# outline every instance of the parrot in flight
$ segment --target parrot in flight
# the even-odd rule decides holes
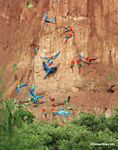
[[[86,60],[86,62],[91,63],[93,61],[97,60],[99,58],[91,58],[87,57]]]
[[[44,96],[38,95],[35,94],[35,86],[32,86],[30,90],[30,94],[32,97],[34,105],[35,104],[37,104],[38,100],[44,98]]]
[[[44,21],[47,23],[55,23],[56,22],[56,18],[50,18],[49,20],[48,15],[48,14],[45,13],[44,16]]]
[[[63,109],[59,110],[61,111],[55,112],[54,111],[54,115],[64,116],[68,117],[72,114],[71,113],[66,111]]]
[[[80,58],[82,62],[83,62],[89,65],[93,63],[92,62],[98,59],[99,58],[91,58],[87,57],[86,56],[85,61],[81,58]]]
[[[46,72],[46,74],[44,78],[45,80],[47,77],[47,76],[57,71],[57,67],[48,67],[48,66],[44,61],[43,63],[43,67]]]
[[[16,88],[16,92],[19,93],[21,92],[21,88],[28,86],[28,84],[21,84],[19,82]]]
[[[86,60],[86,62],[85,63],[89,65],[92,63],[90,62],[92,62],[98,59],[99,58],[91,58],[87,57]]]
[[[47,60],[47,63],[49,67],[59,55],[61,52],[60,50],[59,52],[54,55],[55,56],[47,57],[41,57],[42,59]]]

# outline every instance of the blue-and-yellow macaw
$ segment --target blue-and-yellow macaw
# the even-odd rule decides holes
[[[71,113],[66,111],[63,109],[59,110],[61,111],[55,112],[54,111],[54,115],[64,116],[68,117],[71,116]]]
[[[43,67],[46,72],[46,74],[44,78],[45,80],[47,77],[47,76],[57,71],[57,67],[48,67],[48,66],[44,61],[43,63]]]
[[[44,15],[44,21],[47,23],[55,23],[56,22],[56,18],[50,18],[49,20],[48,15],[46,12]]]
[[[19,82],[16,88],[16,92],[19,93],[21,92],[21,88],[28,86],[28,84],[21,84]]]
[[[35,86],[32,86],[30,90],[30,95],[31,95],[33,100],[32,100],[34,104],[37,104],[38,100],[43,98],[45,96],[36,95],[35,92]]]
[[[61,52],[60,50],[59,52],[54,55],[55,56],[47,57],[40,57],[43,59],[47,61],[48,66],[50,66],[59,55]]]

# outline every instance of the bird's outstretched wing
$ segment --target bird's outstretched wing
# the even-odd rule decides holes
[[[55,23],[56,22],[56,18],[50,18],[49,22],[51,23]]]
[[[88,62],[87,62],[81,59],[82,62],[89,65],[92,63]]]
[[[41,58],[46,60],[49,61],[49,58],[47,57],[41,57]]]
[[[36,96],[33,90],[31,89],[30,88],[30,93],[33,98],[37,97]]]
[[[89,61],[89,62],[97,60],[99,58],[91,58]]]
[[[49,68],[48,65],[44,62],[43,63],[43,67],[46,72],[50,69]]]
[[[26,86],[28,86],[28,84],[20,84],[20,88],[22,88]]]
[[[56,22],[56,18],[50,18],[49,20],[48,15],[49,14],[44,14],[44,21],[50,23],[55,23]]]
[[[48,14],[45,13],[44,16],[44,20],[47,21],[48,21]]]
[[[71,96],[68,96],[68,97],[67,101],[70,102]]]
[[[60,50],[58,53],[57,53],[53,56],[53,60],[57,58],[61,52]]]
[[[43,79],[45,80],[49,74],[48,72]]]
[[[45,97],[40,95],[39,95],[35,96],[38,98],[36,99],[41,99]]]
[[[35,89],[35,87],[36,86],[32,85],[31,89],[34,93]]]

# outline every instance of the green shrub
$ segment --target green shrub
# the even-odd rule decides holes
[[[67,123],[63,126],[59,125],[57,122],[53,123],[40,122],[39,124],[33,122],[34,118],[34,115],[28,111],[21,107],[17,107],[15,110],[14,107],[13,101],[5,101],[1,112],[1,126],[2,132],[0,133],[7,133],[0,136],[0,150],[117,150],[118,148],[118,114],[118,110],[117,108],[113,115],[108,119],[104,116],[96,116],[95,114],[85,113],[81,113],[79,117],[72,122],[71,123]]]
[[[108,119],[109,123],[108,121],[109,125],[109,129],[114,132],[118,133],[118,107],[116,110],[115,108],[113,115]]]
[[[88,128],[88,130],[92,131],[93,132],[97,132],[102,130],[102,131],[106,129],[108,125],[108,123],[106,117],[102,115],[100,116],[96,116],[95,114],[89,113],[81,113],[78,119],[75,119],[73,122],[73,124],[81,126],[84,126]]]

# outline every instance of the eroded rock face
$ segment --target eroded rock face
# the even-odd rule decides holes
[[[83,85],[83,82],[86,81],[82,76],[78,74],[78,70],[75,66],[74,75],[71,71],[70,66],[70,60],[77,56],[79,52],[83,52],[85,56],[98,57],[98,62],[105,65],[109,66],[116,65],[118,61],[117,59],[118,55],[117,48],[117,38],[116,40],[118,30],[116,25],[113,20],[115,20],[115,15],[113,15],[117,11],[117,7],[113,5],[114,1],[110,5],[110,1],[106,1],[100,0],[99,1],[95,0],[88,0],[83,1],[79,0],[71,1],[68,0],[64,1],[55,1],[51,0],[49,4],[49,10],[48,12],[50,17],[56,17],[56,24],[47,24],[46,26],[42,20],[41,31],[39,42],[40,47],[41,51],[45,47],[47,51],[51,51],[50,52],[49,56],[55,54],[58,50],[62,50],[61,55],[54,63],[61,63],[58,72],[53,76],[49,78],[45,81],[40,80],[45,73],[39,71],[40,73],[39,77],[35,76],[35,82],[41,85],[44,85],[46,84],[48,93],[52,89],[51,91],[55,91],[56,88],[58,93],[60,88],[65,93],[68,91],[74,92],[79,90],[75,87],[78,85]],[[69,25],[73,27],[75,33],[75,37],[74,42],[71,38],[66,45],[64,42],[64,36],[60,36],[63,31],[63,27]],[[41,60],[39,58],[39,62],[35,63],[35,68],[42,68]],[[112,28],[114,26],[115,31],[113,33]],[[111,21],[109,20],[111,16],[113,16]],[[40,51],[38,55],[41,55]],[[44,86],[44,91],[46,87]],[[110,40],[112,36],[112,40]],[[39,81],[38,83],[37,78]]]
[[[37,0],[33,2],[33,8],[27,9],[26,5],[26,1],[19,2],[14,0],[12,4],[10,0],[9,0],[7,4],[2,0],[0,0],[0,7],[2,8],[0,12],[1,27],[0,32],[3,36],[0,40],[0,57],[2,61],[3,55],[8,59],[5,59],[5,64],[7,64],[7,71],[11,76],[9,79],[6,75],[7,81],[6,86],[12,89],[7,93],[14,95],[12,92],[17,84],[17,79],[14,84],[11,78],[15,77],[11,67],[13,63],[16,63],[18,69],[16,72],[18,79],[24,82],[29,82],[30,86],[33,83],[37,86],[37,91],[43,93],[48,96],[53,95],[57,97],[57,98],[66,97],[70,95],[78,97],[82,97],[81,104],[86,102],[87,97],[89,97],[87,101],[88,104],[93,104],[93,100],[89,101],[92,97],[89,91],[103,92],[105,96],[100,99],[98,92],[96,95],[97,96],[96,103],[100,103],[102,106],[102,101],[106,101],[108,93],[106,91],[107,86],[115,83],[117,88],[117,78],[118,72],[117,70],[118,64],[118,5],[117,0],[49,0]],[[42,59],[40,59],[40,56],[45,56],[44,49],[49,52],[47,56],[52,56],[61,49],[61,54],[54,62],[53,66],[60,64],[57,72],[49,77],[45,80],[43,80],[45,73],[42,66]],[[98,58],[97,61],[98,64],[90,65],[84,65],[84,66],[80,75],[76,62],[73,74],[70,68],[70,61],[74,58],[78,57],[79,53],[83,53],[85,57],[93,57]],[[64,40],[65,36],[60,34],[64,33],[63,32],[65,26],[72,26],[75,34],[74,41],[72,38],[65,44]],[[45,24],[43,20],[43,16],[44,12],[48,12],[49,17],[56,17],[56,24],[51,24],[49,23]],[[33,51],[37,44],[39,44],[40,50],[36,56]],[[115,76],[113,80],[109,80],[108,77],[111,72],[114,72]],[[113,102],[115,106],[118,101],[117,102]],[[83,96],[84,91],[86,96]],[[116,99],[116,94],[113,99]],[[83,91],[81,95],[81,91]],[[111,101],[110,104],[111,107]]]

